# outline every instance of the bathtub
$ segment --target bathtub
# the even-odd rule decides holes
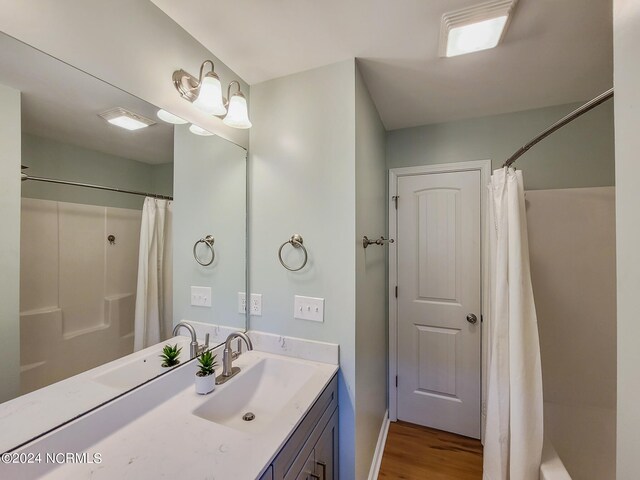
[[[551,443],[548,439],[545,439],[543,447],[541,468],[540,469],[540,480],[571,480],[571,477],[567,471],[561,459]]]

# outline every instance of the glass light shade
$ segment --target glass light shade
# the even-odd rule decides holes
[[[240,92],[232,95],[229,101],[228,113],[222,122],[231,127],[243,129],[251,128],[252,124],[249,119],[246,99]]]
[[[159,109],[156,116],[165,122],[173,124],[184,124],[188,123],[187,121],[173,114],[162,109]]]
[[[222,90],[220,81],[216,75],[210,72],[203,79],[199,87],[198,96],[193,102],[196,107],[207,114],[216,115],[224,115],[227,111],[223,103]]]
[[[508,17],[506,15],[454,28],[449,31],[447,43],[447,49],[446,56],[450,57],[496,47],[502,35]]]
[[[204,136],[210,136],[214,134],[196,125],[192,124],[189,128],[190,132],[197,135]]]

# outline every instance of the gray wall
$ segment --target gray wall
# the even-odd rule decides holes
[[[173,188],[174,166],[173,162],[159,165],[151,165],[151,184],[152,192],[166,195],[173,196]]]
[[[204,114],[178,95],[170,79],[174,70],[182,68],[197,76],[202,60],[213,59],[216,71],[225,85],[233,79],[239,80],[250,104],[250,86],[149,0],[121,0],[99,1],[71,0],[0,0],[0,30],[24,42],[124,90],[152,104],[169,111],[214,133],[247,147],[249,136],[248,131],[226,127],[219,118]]]
[[[387,164],[390,168],[486,159],[491,159],[493,168],[499,168],[511,154],[545,128],[575,108],[579,103],[519,112],[391,131],[387,135]],[[607,102],[558,131],[524,155],[515,165],[524,172],[525,188],[530,190],[560,188],[614,186],[614,147],[613,102]]]
[[[617,480],[630,480],[638,478],[638,453],[640,449],[640,375],[637,370],[640,363],[640,323],[637,318],[640,307],[640,249],[637,242],[640,237],[640,189],[638,183],[640,179],[640,128],[640,61],[638,55],[638,46],[640,42],[640,2],[632,0],[614,0],[614,75],[616,138],[616,227],[617,249],[618,375],[617,412]]]
[[[20,92],[16,90],[0,85],[0,166],[0,219],[2,219],[2,234],[0,240],[0,403],[15,397],[19,393],[20,383],[19,373],[20,369],[19,294],[20,262],[20,198],[21,126]]]
[[[25,133],[22,137],[23,164],[29,167],[25,172],[30,175],[103,185],[152,193],[172,195],[173,164],[152,165],[136,161]],[[38,182],[28,181],[22,185],[22,195],[26,197],[83,204],[138,209],[142,208],[144,197],[77,187]]]
[[[340,463],[341,479],[355,479],[355,340],[355,241],[356,237],[355,210],[355,61],[343,62],[253,85],[250,109],[253,126],[250,136],[250,253],[251,291],[263,295],[263,316],[251,318],[251,329],[340,344],[339,406],[340,410]],[[289,272],[282,267],[277,258],[278,247],[295,233],[301,234],[309,253],[309,264],[300,272]],[[295,294],[325,298],[324,324],[293,319],[293,303]],[[293,252],[289,252],[289,262],[297,261]]]
[[[387,187],[387,174],[385,162],[385,130],[359,70],[356,73],[355,111],[356,125],[356,242],[355,246],[356,262],[356,478],[366,478],[369,472],[379,433],[387,406],[387,285],[386,281],[387,261],[387,247],[373,246],[364,249],[358,240],[366,235],[372,239],[386,233]]]
[[[217,136],[200,136],[190,133],[186,125],[179,125],[175,127],[174,155],[175,193],[173,230],[174,234],[173,285],[174,324],[182,319],[245,328],[245,315],[238,313],[237,293],[245,291],[246,245],[246,150]],[[214,236],[216,257],[212,265],[205,267],[196,263],[192,251],[194,242],[209,234]],[[212,287],[212,307],[190,306],[190,286]],[[206,247],[200,246],[200,255],[208,260]]]

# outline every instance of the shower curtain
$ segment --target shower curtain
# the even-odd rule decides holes
[[[147,197],[143,205],[140,239],[134,334],[134,352],[167,339],[171,336],[172,320],[172,202]]]
[[[490,284],[489,363],[483,480],[538,480],[543,440],[543,406],[541,365],[537,321],[531,282],[522,172],[509,168],[494,171],[489,187],[490,207],[490,260],[489,264]]]

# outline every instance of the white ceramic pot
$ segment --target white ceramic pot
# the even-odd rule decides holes
[[[214,373],[206,376],[200,376],[196,374],[195,377],[195,387],[196,393],[204,395],[212,392],[215,388],[215,381],[216,377]]]

